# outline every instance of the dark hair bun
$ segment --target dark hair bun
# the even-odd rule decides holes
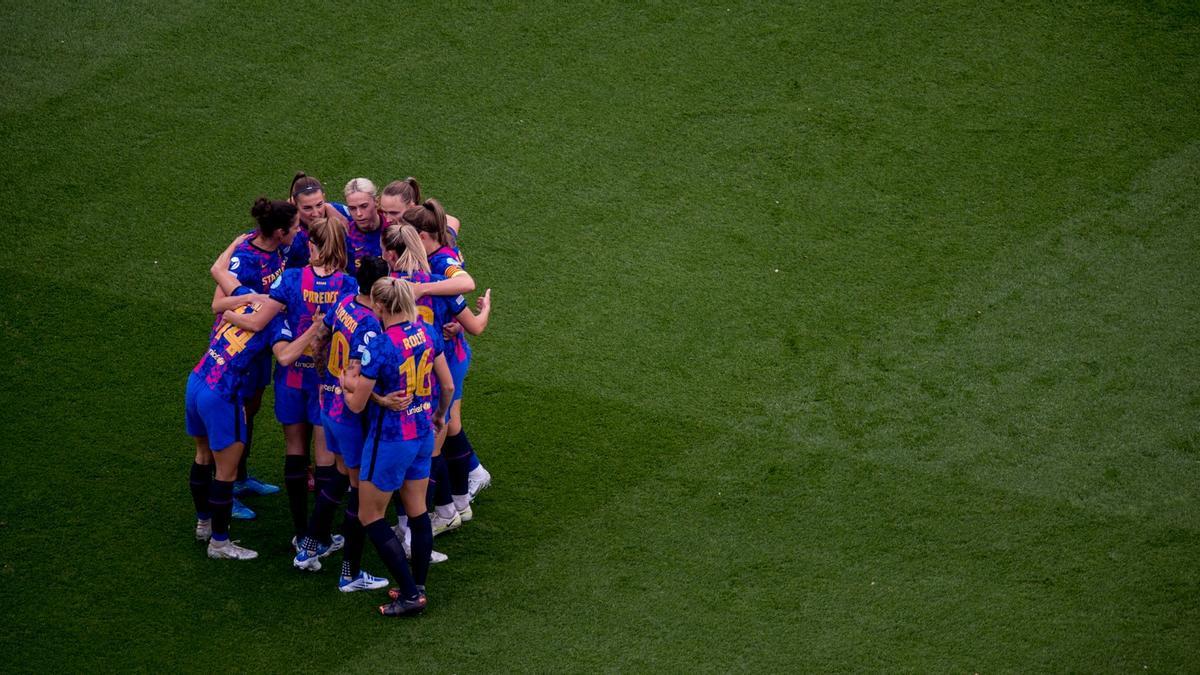
[[[271,211],[271,202],[266,196],[259,196],[250,210],[251,216],[257,220],[260,220],[267,216]]]

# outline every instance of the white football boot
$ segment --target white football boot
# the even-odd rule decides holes
[[[234,541],[229,540],[219,543],[214,540],[210,540],[207,549],[208,557],[212,559],[251,560],[258,557],[257,552],[240,546]]]

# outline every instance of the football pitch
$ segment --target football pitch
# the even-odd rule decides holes
[[[0,5],[0,180],[6,215],[0,479],[0,649],[7,672],[162,670],[329,671],[633,671],[1198,672],[1200,640],[1200,17],[1196,2],[374,3],[67,3],[54,0]],[[494,318],[474,346],[463,423],[495,483],[476,500],[474,521],[434,542],[451,560],[431,568],[428,611],[417,619],[385,620],[374,611],[383,594],[338,594],[333,573],[292,570],[285,496],[248,498],[259,519],[233,522],[233,536],[261,553],[255,562],[210,561],[195,541],[187,477],[194,446],[183,428],[184,386],[212,327],[210,263],[244,229],[256,195],[284,198],[296,170],[322,178],[332,199],[356,175],[384,183],[412,174],[462,222],[461,248],[480,289],[493,288]],[[250,470],[280,484],[284,452],[267,391]],[[363,567],[385,572],[370,546]]]

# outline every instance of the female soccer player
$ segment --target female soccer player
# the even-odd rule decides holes
[[[298,172],[293,178],[290,190],[290,200],[297,208],[300,215],[301,231],[291,245],[283,250],[287,268],[303,268],[309,261],[307,243],[309,229],[316,220],[322,218],[339,220],[344,227],[348,224],[349,214],[337,205],[326,201],[323,185],[316,178],[308,176],[303,172]]]
[[[409,177],[403,180],[393,181],[386,186],[379,198],[378,214],[382,217],[385,227],[401,226],[404,211],[416,204],[420,198],[420,188],[415,178]],[[458,295],[468,293],[475,289],[474,281],[468,274],[454,281],[444,280],[431,283],[417,283],[413,285],[414,297],[419,298],[424,295]],[[453,222],[455,227],[459,227],[457,219],[447,215],[447,223]]]
[[[419,184],[415,178],[410,176],[403,180],[393,181],[387,185],[379,199],[379,212],[383,215],[386,225],[394,225],[399,224],[405,210],[421,204],[421,190]],[[448,234],[452,246],[457,251],[456,239],[461,228],[461,222],[455,217],[447,213],[446,217]]]
[[[189,482],[197,517],[196,538],[201,541],[209,539],[207,553],[210,558],[244,560],[255,559],[258,553],[229,541],[228,531],[231,514],[233,483],[245,440],[245,414],[240,395],[257,355],[270,345],[280,363],[291,363],[307,348],[322,328],[315,325],[295,340],[285,318],[275,315],[261,332],[245,331],[226,321],[221,321],[211,336],[209,347],[189,377],[186,396],[186,425],[188,433],[195,438],[196,451]],[[222,305],[230,307],[248,297],[259,298],[248,288],[242,286],[233,290],[234,297],[227,298]],[[262,300],[231,310],[241,315],[254,314],[262,309]],[[216,461],[215,478],[212,465]]]
[[[284,478],[297,544],[306,533],[308,518],[307,491],[308,448],[311,442],[317,467],[315,473],[316,488],[340,499],[345,487],[335,467],[335,456],[326,449],[321,423],[316,363],[311,349],[292,364],[275,368],[275,415],[284,428],[285,452]],[[357,293],[357,283],[343,271],[345,264],[345,227],[339,219],[319,218],[309,228],[307,246],[311,263],[302,268],[286,269],[269,290],[271,300],[285,307],[287,320],[298,331],[306,330],[317,313],[328,314],[342,295]],[[255,317],[233,316],[227,311],[225,317],[243,328],[257,330]],[[340,548],[341,536],[320,543],[328,547],[322,551],[326,555]]]
[[[351,219],[347,231],[347,250],[349,261],[348,272],[353,273],[357,269],[358,261],[368,256],[379,256],[382,252],[381,237],[383,226],[383,220],[378,211],[376,186],[369,179],[360,177],[349,181],[344,188],[345,206]]]
[[[426,605],[425,585],[432,548],[432,536],[425,500],[434,435],[444,424],[444,416],[453,396],[453,382],[444,360],[439,358],[433,338],[417,318],[411,287],[406,282],[387,277],[374,283],[370,296],[384,329],[384,335],[365,344],[360,355],[361,367],[357,373],[344,373],[342,383],[347,407],[358,413],[365,409],[371,391],[384,395],[400,390],[414,396],[412,405],[400,413],[373,405],[368,416],[368,427],[360,470],[359,515],[365,531],[399,584],[394,601],[378,608],[386,617],[420,613]],[[398,488],[413,531],[411,572],[405,558],[402,544],[384,518],[392,492]],[[431,371],[435,372],[442,391],[433,414]]]
[[[273,201],[260,196],[251,208],[251,214],[258,226],[249,237],[239,237],[231,246],[228,257],[219,257],[212,271],[214,278],[223,270],[232,273],[238,282],[256,293],[264,294],[285,267],[281,249],[291,245],[299,228],[298,212],[294,205],[286,201]],[[255,517],[254,512],[240,503],[237,497],[249,493],[263,495],[278,492],[277,486],[267,484],[248,474],[246,467],[253,441],[254,420],[261,405],[262,395],[271,378],[271,355],[265,350],[260,353],[244,382],[245,389],[242,393],[246,414],[246,440],[238,470],[233,511],[235,518],[250,519]],[[219,283],[214,294],[214,303],[227,296]],[[214,304],[214,313],[220,313]]]
[[[372,575],[361,569],[361,558],[365,536],[358,514],[359,471],[366,421],[362,416],[346,407],[340,383],[343,374],[359,367],[361,353],[367,343],[383,334],[383,330],[373,312],[369,296],[363,294],[362,289],[369,290],[376,280],[387,276],[388,270],[383,260],[377,257],[366,257],[360,261],[357,274],[359,293],[354,296],[344,296],[331,313],[326,315],[325,322],[331,333],[326,368],[321,380],[322,425],[326,436],[327,447],[340,457],[339,468],[345,467],[350,486],[347,496],[343,522],[345,541],[341,573],[338,584],[339,591],[348,592],[386,587],[389,580]],[[405,397],[394,409],[403,410],[412,400]],[[303,554],[311,545],[302,545]]]
[[[380,209],[389,225],[400,223],[405,211],[422,203],[420,187],[415,178],[410,177],[402,181],[395,181],[386,187],[380,199]],[[458,454],[465,455],[466,459],[456,469],[456,476],[461,477],[461,469],[466,468],[469,499],[473,500],[478,492],[491,484],[491,474],[484,469],[469,442],[464,436],[454,441]],[[469,365],[470,351],[465,339],[461,337],[462,327],[458,322],[449,322],[442,327],[444,339],[453,345],[454,349],[447,353],[458,383],[461,397],[462,381]],[[462,269],[464,259],[458,244],[458,237],[461,231],[461,222],[455,217],[443,212],[446,225],[441,235],[449,254],[453,256],[458,268]],[[450,433],[457,436],[461,431],[461,405],[457,401]]]
[[[405,210],[418,203],[420,199],[420,187],[415,178],[409,177],[405,179],[393,181],[385,187],[379,199],[379,210],[388,226],[399,224]]]
[[[427,325],[440,349],[444,349],[440,327],[456,319],[473,335],[482,334],[490,317],[491,302],[490,289],[476,301],[481,313],[477,316],[471,312],[462,296],[424,295],[417,300],[417,313]],[[465,485],[459,493],[452,490],[454,484],[448,475],[442,451],[445,435],[439,435],[435,444],[431,473],[433,510],[432,527],[435,536],[459,526],[473,517]],[[419,233],[410,225],[390,226],[385,233],[385,257],[393,269],[393,276],[412,282],[430,283],[440,281],[443,277],[431,274],[428,260]],[[468,275],[463,274],[446,283],[461,283]]]
[[[461,403],[465,378],[469,367],[471,354],[469,345],[461,331],[446,340],[446,354],[455,382],[455,398],[451,408],[444,450],[450,478],[452,492],[457,495],[466,494],[469,500],[481,490],[490,485],[491,475],[480,463],[462,427],[461,416]],[[407,209],[402,216],[402,222],[413,226],[417,231],[428,258],[431,272],[452,279],[462,276],[470,277],[450,243],[445,212],[436,200],[428,199],[420,205]]]
[[[350,481],[343,527],[345,542],[339,590],[346,592],[386,587],[388,581],[361,570],[363,539],[362,525],[358,520],[358,474],[365,431],[362,417],[345,406],[339,379],[348,368],[357,368],[361,351],[370,340],[383,334],[383,330],[372,311],[370,300],[360,289],[370,289],[374,282],[389,275],[387,265],[380,257],[365,257],[360,263],[357,275],[359,294],[343,296],[323,320],[331,332],[326,353],[318,353],[316,358],[325,360],[326,367],[319,371],[321,416],[327,448],[335,455],[337,470]],[[322,541],[330,541],[330,529],[337,504],[336,495],[322,490],[318,494],[312,516],[293,562],[294,567],[316,571],[321,568]],[[395,395],[396,401],[380,400],[382,405],[391,405],[394,410],[404,410],[412,400]]]

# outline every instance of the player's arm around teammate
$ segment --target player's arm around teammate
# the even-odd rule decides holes
[[[215,315],[221,315],[227,311],[234,311],[246,305],[261,304],[270,300],[269,296],[256,292],[234,295],[233,291],[242,285],[241,281],[230,269],[232,255],[235,249],[253,235],[247,234],[237,236],[218,257],[210,269],[210,274],[217,283],[211,308]]]
[[[344,295],[324,318],[324,323],[330,331],[329,349],[322,356],[326,366],[319,373],[321,420],[320,430],[324,434],[325,446],[334,456],[337,475],[326,481],[318,494],[305,534],[300,539],[293,567],[316,572],[321,569],[321,558],[328,554],[333,519],[344,493],[348,496],[343,529],[344,541],[342,574],[339,579],[339,591],[367,590],[387,585],[388,581],[361,571],[362,528],[357,518],[357,476],[364,434],[362,417],[345,406],[340,381],[344,372],[357,366],[360,352],[371,341],[384,333],[371,309],[370,300],[361,293],[354,295]],[[387,275],[387,267],[379,257],[365,257],[358,266],[357,278],[360,289]]]
[[[249,211],[256,224],[256,228],[236,241],[218,260],[211,272],[219,285],[213,297],[229,296],[239,283],[258,293],[263,293],[284,270],[283,249],[291,244],[299,230],[299,216],[296,207],[289,202],[259,197]],[[246,414],[246,443],[239,466],[234,491],[234,518],[255,518],[255,512],[240,502],[237,497],[250,493],[262,495],[278,492],[278,487],[261,481],[249,473],[247,463],[251,452],[256,418],[265,388],[271,382],[271,354],[264,350],[258,357],[244,380],[243,398]],[[225,297],[212,303],[214,312],[219,314],[237,301]],[[253,329],[256,333],[264,328],[269,317],[262,313]],[[266,304],[259,295],[253,302]],[[235,312],[239,316],[248,316]]]
[[[435,286],[446,283],[456,283],[458,279],[430,284],[412,283],[445,279],[431,275],[429,263],[421,238],[413,226],[401,223],[389,227],[385,235],[385,257],[393,271],[393,276],[407,281],[415,286]],[[442,451],[446,430],[442,426],[436,436],[431,461],[430,488],[427,492],[427,510],[433,513],[435,535],[460,526],[464,521],[452,499],[450,478]],[[440,353],[445,351],[444,343],[436,327],[452,319],[454,313],[466,307],[461,295],[449,296],[435,294],[422,296],[417,299],[417,314],[429,329]],[[397,533],[409,536],[407,509],[397,503]],[[438,357],[445,362],[444,352]],[[433,554],[440,559],[443,554]],[[460,279],[468,275],[459,275]]]
[[[283,251],[290,247],[300,230],[300,218],[296,207],[289,202],[259,197],[252,206],[250,212],[257,225],[255,230],[237,237],[216,261],[210,271],[218,283],[214,298],[231,294],[231,289],[225,287],[217,277],[219,272],[227,272],[240,284],[246,286],[256,293],[263,293],[282,272],[285,263]]]
[[[462,518],[435,522],[435,531],[454,528],[460,521],[469,520],[472,515],[469,503],[476,493],[490,485],[491,475],[481,464],[462,427],[461,407],[466,378],[471,360],[471,349],[464,335],[447,333],[445,337],[447,358],[455,384],[455,398],[451,407],[444,450],[455,507]],[[431,271],[452,278],[468,274],[464,268],[459,254],[450,243],[444,210],[435,199],[427,199],[422,205],[405,210],[402,220],[417,230],[428,257]]]
[[[380,608],[385,615],[403,615],[421,611],[426,603],[423,585],[432,548],[432,533],[421,528],[420,521],[428,523],[421,483],[427,483],[433,434],[452,395],[452,382],[443,368],[439,374],[446,379],[436,412],[437,422],[430,416],[431,372],[434,368],[435,346],[427,332],[416,319],[416,311],[410,286],[406,282],[389,278],[377,281],[372,288],[371,299],[384,329],[384,338],[372,341],[361,353],[361,371],[344,385],[346,405],[357,413],[366,409],[371,390],[378,388],[382,394],[402,389],[415,395],[413,405],[405,411],[395,412],[375,407],[371,409],[360,474],[359,516],[365,530],[400,585],[393,602]],[[404,502],[414,528],[412,549],[414,570],[405,561],[402,543],[383,518],[393,491],[403,487],[406,480],[415,481],[409,497]]]
[[[284,475],[296,544],[300,544],[308,529],[308,471],[310,442],[316,467],[314,474],[318,505],[323,495],[340,500],[344,482],[336,468],[336,456],[327,450],[325,434],[321,428],[320,388],[314,349],[310,349],[289,366],[277,367],[275,373],[275,410],[277,419],[283,427],[285,448]],[[271,299],[284,306],[288,320],[298,331],[307,328],[314,320],[314,314],[332,311],[340,297],[357,292],[357,283],[342,271],[346,262],[344,225],[339,220],[320,218],[312,222],[308,234],[309,264],[299,269],[287,269],[270,288]],[[341,536],[330,535],[327,541],[320,541],[327,554],[341,547]]]
[[[230,541],[228,536],[229,522],[232,514],[233,484],[246,438],[245,413],[241,398],[242,384],[255,358],[270,344],[277,354],[287,359],[287,343],[292,340],[292,332],[283,317],[277,317],[264,333],[249,333],[223,321],[213,331],[208,349],[189,377],[185,404],[187,432],[195,438],[196,450],[189,481],[197,515],[196,538],[201,541],[209,539],[208,556],[219,559],[254,559],[257,554]],[[238,310],[250,313],[258,310],[257,305],[246,305]],[[233,292],[237,295],[251,295],[249,288],[241,287]],[[216,463],[215,477],[212,466]]]

